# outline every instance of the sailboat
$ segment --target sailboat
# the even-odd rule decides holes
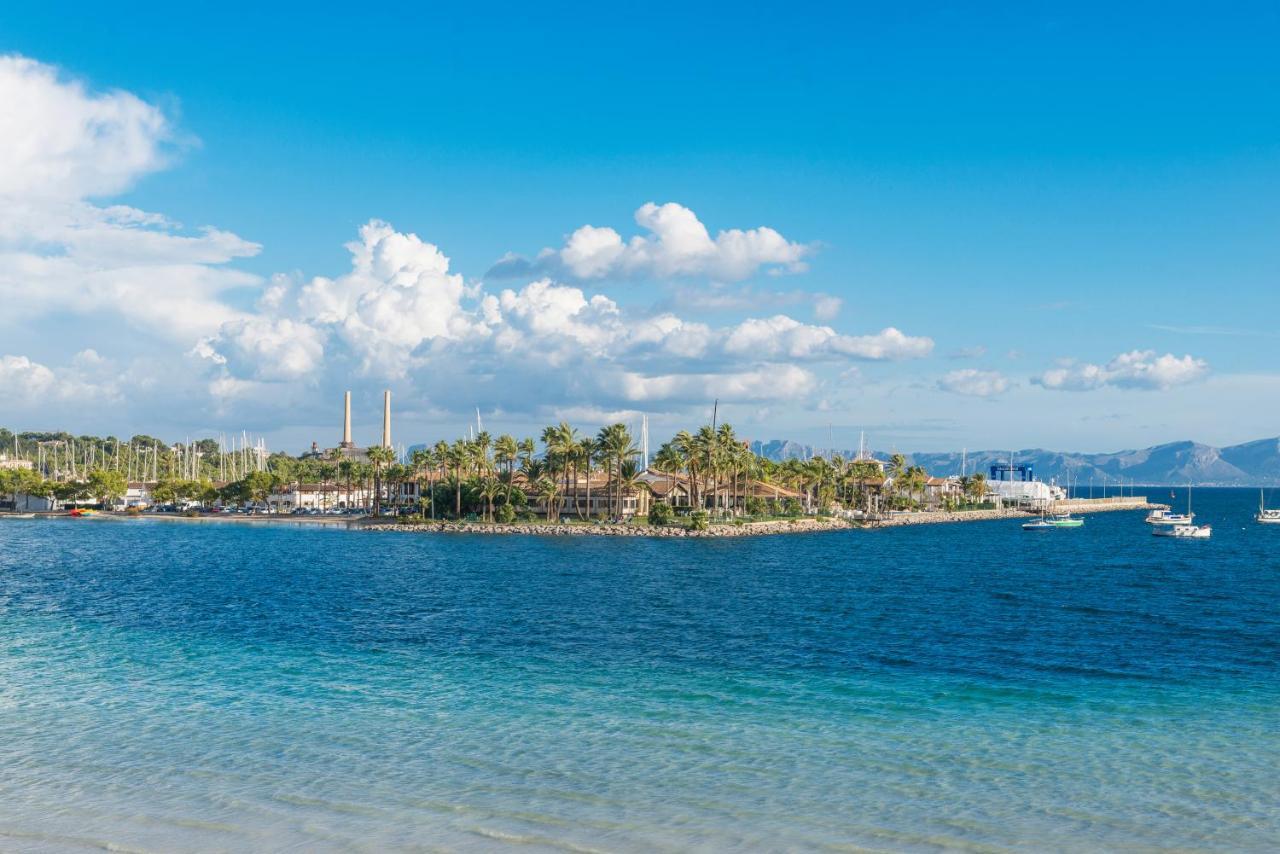
[[[1184,518],[1188,521],[1171,523],[1167,522],[1155,524],[1152,531],[1153,535],[1161,537],[1183,539],[1208,539],[1211,535],[1211,525],[1196,525],[1189,522],[1194,516],[1191,510],[1191,485],[1188,484],[1188,503],[1187,512]]]
[[[1280,508],[1267,509],[1265,505],[1265,497],[1262,489],[1260,491],[1260,499],[1259,510],[1255,517],[1256,521],[1263,524],[1280,524]]]
[[[1056,513],[1050,516],[1042,512],[1039,519],[1021,524],[1022,529],[1029,531],[1043,531],[1064,528],[1077,528],[1084,526],[1084,519],[1072,516],[1068,513]]]

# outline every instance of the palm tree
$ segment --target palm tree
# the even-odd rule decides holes
[[[367,456],[373,468],[374,486],[374,515],[381,515],[381,474],[383,469],[395,461],[395,453],[391,448],[382,446],[374,446],[367,449]]]
[[[607,465],[612,465],[611,483],[615,521],[620,519],[622,514],[622,503],[621,474],[623,462],[633,460],[640,454],[626,425],[618,423],[602,428],[597,438],[601,453]]]
[[[578,459],[585,472],[586,484],[586,517],[590,517],[592,512],[591,497],[591,477],[596,457],[599,451],[599,447],[595,439],[589,436],[583,438],[578,444]],[[575,494],[575,510],[577,504]],[[580,519],[583,514],[579,513]]]
[[[544,475],[537,480],[534,484],[538,494],[544,503],[547,509],[547,518],[549,522],[552,514],[552,508],[555,507],[560,494],[560,485],[554,477]]]
[[[454,470],[455,500],[455,519],[461,519],[461,497],[462,475],[463,469],[467,464],[470,457],[469,445],[464,440],[458,439],[447,449],[446,456],[448,463]]]
[[[487,502],[487,509],[486,520],[490,522],[495,521],[494,508],[494,500],[498,495],[502,493],[502,483],[497,479],[491,476],[482,478],[478,492],[479,496]]]
[[[514,467],[519,455],[519,446],[514,437],[508,434],[504,434],[496,440],[494,447],[495,462],[504,467],[506,491],[506,503],[511,504],[513,484]]]

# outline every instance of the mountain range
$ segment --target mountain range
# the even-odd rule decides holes
[[[1137,450],[1127,450],[1110,453],[1083,453],[1034,449],[904,454],[909,464],[923,466],[930,474],[941,476],[960,474],[963,458],[966,472],[987,472],[992,464],[1009,462],[1011,455],[1015,464],[1032,466],[1038,479],[1079,484],[1115,484],[1121,481],[1142,485],[1267,486],[1280,486],[1280,436],[1224,447],[1215,447],[1191,441],[1174,442]],[[776,461],[828,454],[827,450],[785,440],[751,443],[754,451]],[[857,451],[845,450],[835,452],[851,459]],[[889,454],[875,451],[876,458],[888,460]]]

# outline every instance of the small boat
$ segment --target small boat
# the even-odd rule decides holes
[[[4,513],[0,515],[0,519],[35,519],[35,513]]]
[[[1039,519],[1021,524],[1022,529],[1029,531],[1044,531],[1062,528],[1076,528],[1084,526],[1084,519],[1073,517],[1068,513],[1059,513],[1052,516],[1042,514]]]
[[[1211,535],[1211,525],[1196,525],[1189,522],[1194,516],[1191,510],[1191,486],[1188,484],[1188,503],[1187,512],[1183,517],[1187,522],[1157,524],[1152,531],[1153,535],[1161,537],[1183,539],[1208,539]]]
[[[1182,525],[1163,526],[1157,527],[1152,530],[1153,535],[1160,537],[1184,539],[1208,539],[1211,535],[1211,526],[1205,525],[1182,524]]]
[[[1164,508],[1159,508],[1151,511],[1145,519],[1145,522],[1152,525],[1180,525],[1191,524],[1194,517],[1193,513],[1183,514],[1173,513],[1170,509]]]
[[[88,517],[97,515],[98,511],[88,508],[73,508],[69,513],[70,516],[75,517]]]
[[[1265,498],[1261,489],[1259,510],[1255,517],[1256,522],[1264,524],[1280,524],[1280,508],[1267,509],[1265,505]]]

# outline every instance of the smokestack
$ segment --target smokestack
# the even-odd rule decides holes
[[[384,395],[383,439],[382,442],[383,447],[391,448],[391,392],[385,389]]]
[[[353,447],[351,435],[351,391],[346,391],[344,395],[344,417],[343,438],[340,447],[345,448],[349,448]]]

